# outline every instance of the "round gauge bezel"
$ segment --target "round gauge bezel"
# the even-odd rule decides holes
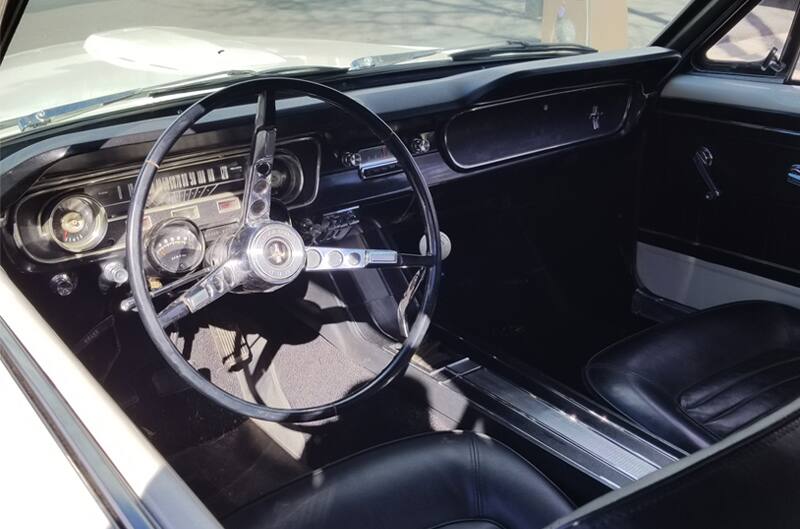
[[[108,219],[106,210],[96,199],[88,195],[82,194],[71,194],[61,198],[55,203],[50,212],[47,223],[48,232],[51,240],[61,248],[71,253],[76,254],[92,250],[100,244],[106,235],[108,228]],[[94,213],[94,225],[88,236],[83,240],[77,243],[67,243],[61,240],[56,236],[54,228],[54,214],[64,202],[75,199],[86,201]]]
[[[287,176],[290,185],[284,193],[272,196],[273,198],[287,205],[291,204],[301,195],[304,188],[304,172],[302,164],[299,159],[294,153],[284,150],[277,150],[275,157],[275,161],[280,160],[286,164],[290,172]]]
[[[198,225],[190,219],[182,217],[176,217],[161,221],[157,224],[149,231],[146,243],[147,255],[151,267],[160,274],[171,276],[178,276],[190,273],[200,267],[204,261],[207,249],[206,243],[202,231]],[[200,245],[200,252],[199,259],[192,266],[180,271],[172,271],[164,268],[155,254],[155,245],[161,238],[160,232],[165,228],[174,224],[181,224],[187,226],[194,234]]]

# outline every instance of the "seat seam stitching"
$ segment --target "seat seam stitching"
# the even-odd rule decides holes
[[[745,380],[772,368],[786,364],[796,362],[800,362],[800,358],[797,357],[773,363],[750,372],[743,374],[722,388],[694,403],[684,406],[688,409],[693,409],[699,407]],[[682,397],[693,388],[691,387],[684,391]],[[692,387],[696,387],[702,384],[701,382]]]
[[[764,393],[792,381],[800,379],[800,375],[797,375],[773,384],[764,388],[720,412],[707,419],[703,424],[707,424],[716,421],[753,400]]]
[[[480,496],[476,458],[476,444],[474,438],[470,438],[470,442],[469,446],[470,450],[470,459],[473,475],[474,511],[478,517],[480,514]]]

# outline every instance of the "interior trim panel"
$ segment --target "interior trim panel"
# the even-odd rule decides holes
[[[665,86],[661,94],[662,98],[684,100],[719,105],[725,105],[762,111],[800,116],[800,85],[782,84],[761,80],[755,80],[729,75],[699,74],[685,74],[673,77]]]
[[[727,303],[750,300],[766,300],[800,308],[800,288],[753,274],[645,243],[639,242],[637,246],[637,271],[640,281],[650,292],[667,299],[697,309],[704,309]]]
[[[639,193],[641,204],[639,210],[639,241],[767,278],[800,287],[800,260],[793,231],[787,227],[796,226],[800,209],[800,188],[794,174],[800,157],[798,115],[679,99],[663,99],[659,101],[652,142],[648,145],[647,160]],[[775,90],[783,88],[773,83],[749,82],[759,89],[764,86]],[[762,93],[757,103],[765,103],[770,96]],[[716,83],[716,79],[708,77],[708,83]],[[790,87],[796,94],[799,87]]]

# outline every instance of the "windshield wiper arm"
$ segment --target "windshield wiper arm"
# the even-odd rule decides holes
[[[149,97],[151,98],[188,91],[200,90],[228,84],[233,80],[241,80],[253,78],[264,75],[304,75],[328,73],[346,73],[349,68],[324,66],[290,66],[286,67],[260,70],[241,69],[222,71],[173,81],[153,86],[134,89],[40,110],[34,113],[2,122],[0,122],[0,127],[17,125],[21,132],[58,122],[107,105],[125,100]]]
[[[0,123],[0,128],[6,124],[16,123],[21,132],[47,125],[61,118],[74,115],[112,103],[133,97],[138,94],[139,90],[130,90],[123,92],[102,96],[81,101],[40,110],[34,113]]]
[[[405,52],[368,56],[361,57],[352,61],[350,65],[349,71],[355,71],[374,68],[384,66],[394,65],[405,62],[412,61],[422,58],[432,56],[441,53],[442,49],[425,49],[421,50],[414,50]]]
[[[534,58],[551,58],[563,56],[575,55],[598,52],[593,48],[585,45],[565,43],[547,43],[519,40],[508,40],[503,43],[480,47],[470,48],[450,53],[449,55],[453,61],[466,61],[499,58],[516,58],[523,56]]]
[[[173,81],[152,87],[134,89],[93,98],[40,110],[34,113],[8,121],[15,122],[22,132],[49,124],[114,103],[135,98],[158,95],[162,89],[164,93],[172,91],[177,87],[187,87],[205,83],[201,81],[212,79],[218,82],[222,80],[229,80],[233,77],[244,77],[257,74],[257,72],[249,70],[230,70],[181,80]],[[9,122],[2,122],[1,126]]]

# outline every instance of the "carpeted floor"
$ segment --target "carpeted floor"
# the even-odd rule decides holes
[[[127,382],[135,395],[126,411],[215,515],[222,517],[239,507],[274,490],[305,473],[372,446],[424,432],[454,428],[457,424],[429,408],[425,389],[411,379],[401,379],[371,399],[344,412],[334,420],[305,425],[268,426],[229,413],[184,385],[161,360],[133,322],[118,322],[123,361],[117,363],[110,377]],[[183,322],[173,337],[179,349],[204,376],[228,392],[244,398],[256,397],[282,407],[301,407],[330,402],[351,392],[373,375],[359,364],[358,360],[320,336],[316,325],[301,322],[281,305],[269,306],[268,298],[229,296],[216,310]]]

